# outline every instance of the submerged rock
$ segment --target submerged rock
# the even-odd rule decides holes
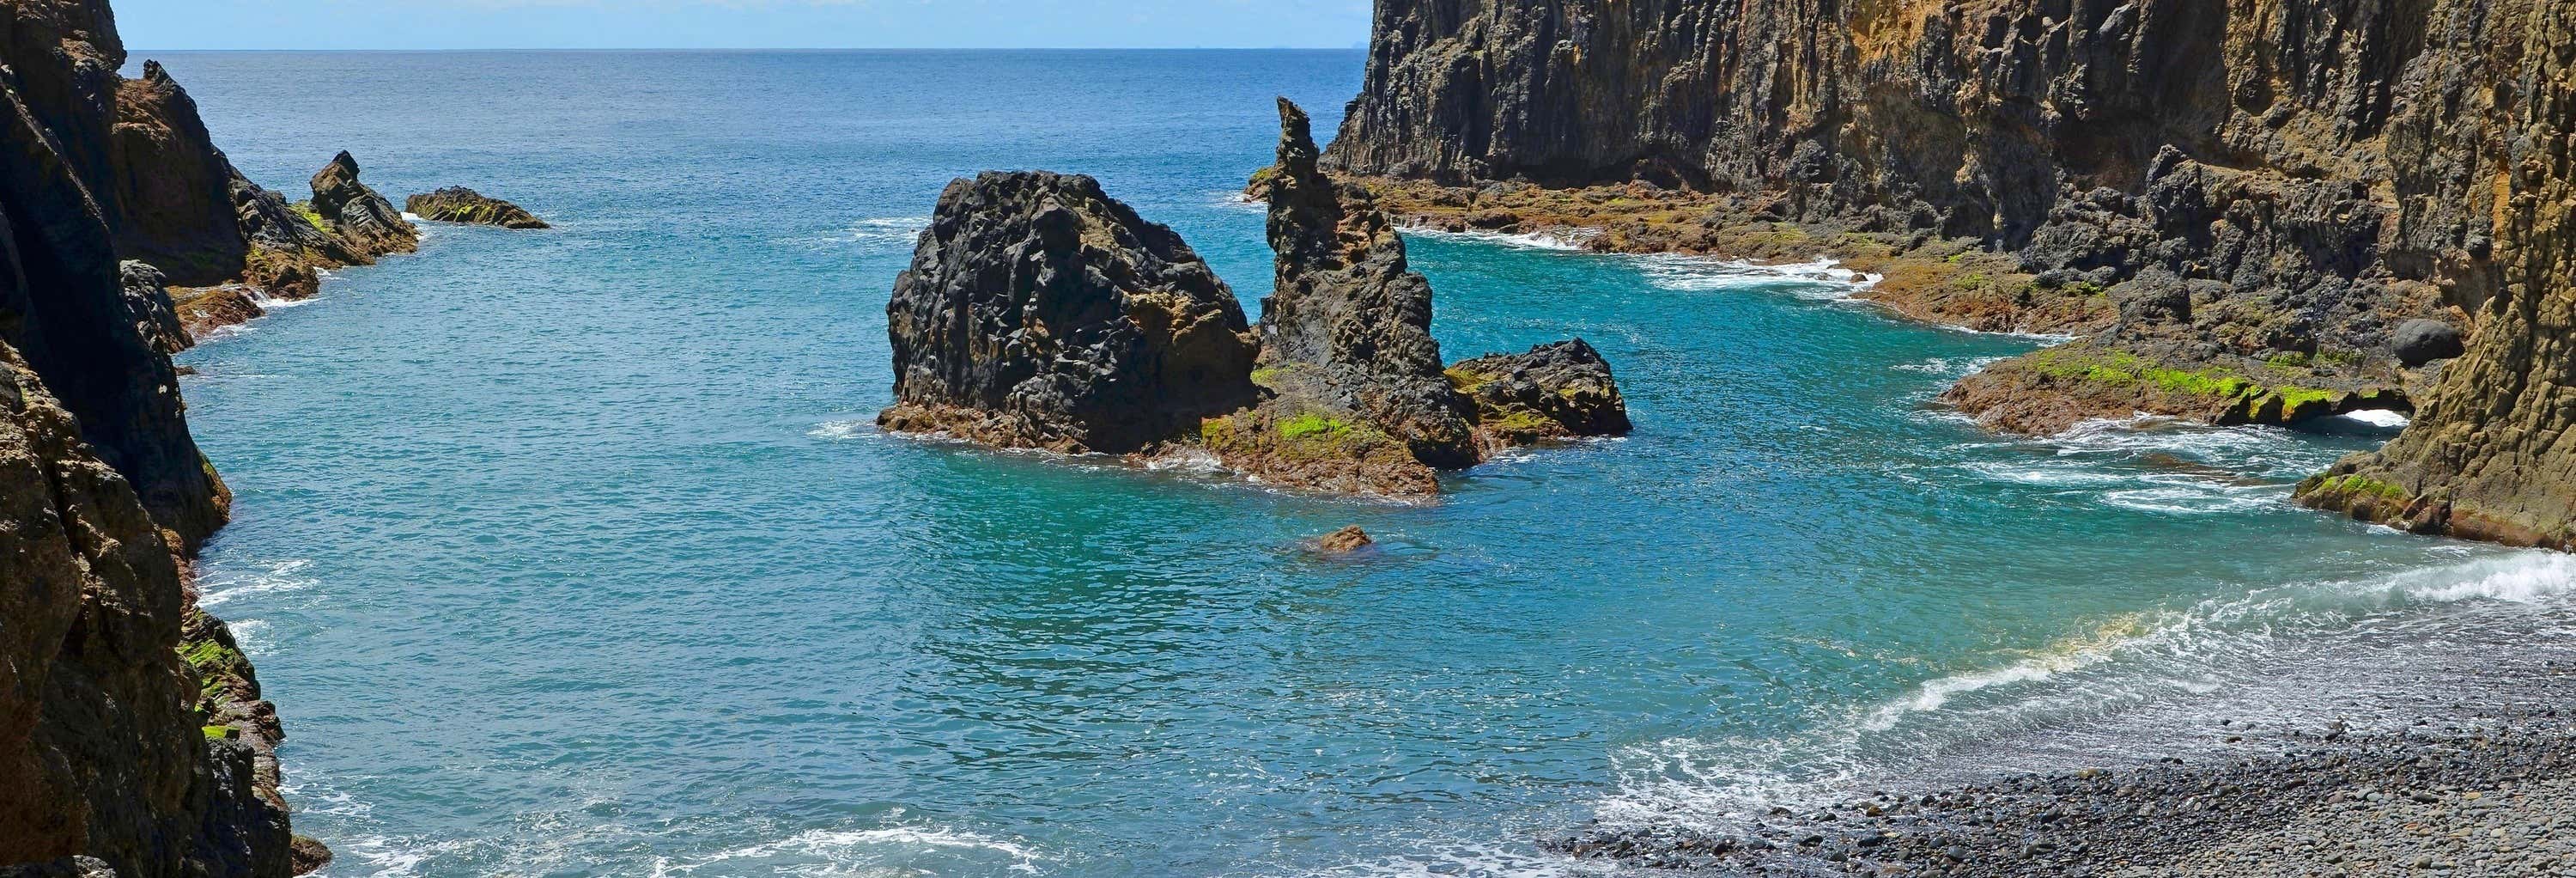
[[[418,230],[385,198],[359,181],[360,167],[348,152],[343,151],[311,179],[312,199],[309,206],[319,224],[345,241],[355,264],[365,264],[382,255],[416,251],[419,238]]]
[[[1256,348],[1236,296],[1177,234],[1106,195],[1091,177],[1040,172],[992,173],[954,182],[943,192],[932,225],[921,237],[912,266],[899,276],[888,309],[898,404],[879,416],[889,430],[945,432],[985,444],[1076,452],[1128,453],[1200,432],[1201,420],[1250,406],[1258,394],[1250,378]]]
[[[463,187],[447,187],[431,193],[412,195],[406,202],[405,211],[430,221],[485,225],[517,230],[545,229],[551,226],[514,203],[485,196],[472,189]]]
[[[1537,346],[1522,354],[1491,355],[1454,364],[1445,372],[1454,385],[1474,403],[1481,432],[1490,447],[1507,448],[1560,439],[1625,435],[1632,429],[1623,398],[1609,364],[1585,341],[1578,339]]]
[[[1355,525],[1344,528],[1315,540],[1313,545],[1316,551],[1327,554],[1348,554],[1372,547],[1375,541],[1361,528]]]

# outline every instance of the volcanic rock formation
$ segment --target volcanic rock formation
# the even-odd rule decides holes
[[[1178,235],[1106,195],[1091,177],[1040,172],[993,173],[953,183],[944,191],[910,269],[899,276],[888,310],[898,404],[879,417],[890,430],[949,433],[987,444],[1075,452],[1128,453],[1199,432],[1200,420],[1251,405],[1257,394],[1250,377],[1255,351],[1245,316],[1234,294]]]
[[[878,419],[889,430],[946,433],[990,445],[1117,453],[1203,449],[1230,469],[1274,485],[1336,493],[1421,497],[1438,493],[1437,470],[1472,467],[1486,448],[1627,430],[1625,411],[1606,364],[1581,341],[1545,346],[1526,355],[1478,360],[1465,372],[1445,372],[1430,328],[1431,285],[1407,266],[1403,241],[1365,193],[1321,175],[1305,114],[1283,99],[1280,164],[1269,171],[1269,235],[1276,253],[1276,283],[1257,333],[1248,328],[1235,297],[1176,235],[1107,197],[1090,178],[1042,173],[990,173],[951,184],[888,306],[899,401]],[[1460,384],[1479,384],[1490,408],[1487,423]]]
[[[2087,334],[2083,343],[2000,364],[1963,382],[1945,399],[1999,429],[2051,433],[2086,419],[2149,412],[2231,423],[2277,423],[2370,407],[2423,410],[2403,438],[2307,487],[2310,502],[2426,530],[2557,545],[2576,535],[2576,449],[2549,440],[2576,418],[2557,398],[2569,376],[2552,346],[2576,317],[2561,216],[2567,191],[2569,9],[2543,0],[2035,2],[1730,3],[1719,0],[1480,0],[1382,0],[1365,85],[1324,165],[1363,178],[1410,219],[1475,228],[1593,227],[1595,247],[1787,259],[1834,255],[1886,279],[1867,295],[1911,316],[1984,328]]]
[[[447,187],[431,193],[412,195],[406,202],[405,211],[429,221],[487,225],[519,230],[550,228],[547,223],[513,203],[485,196],[472,189],[463,187]]]
[[[1460,362],[1445,371],[1450,380],[1473,404],[1481,433],[1492,448],[1509,448],[1562,439],[1624,435],[1632,430],[1625,403],[1609,364],[1587,342],[1579,339],[1537,346],[1522,354],[1498,354]]]
[[[326,228],[348,242],[358,264],[368,264],[381,255],[416,251],[420,233],[389,201],[359,180],[360,167],[350,154],[344,150],[310,180],[312,195],[309,207]]]
[[[123,876],[285,876],[295,865],[272,749],[283,734],[221,622],[193,609],[179,562],[225,522],[230,496],[191,440],[168,351],[185,344],[164,286],[167,272],[209,278],[240,270],[244,247],[232,207],[236,174],[205,140],[192,103],[156,64],[131,83],[116,76],[126,58],[102,0],[4,0],[0,13],[0,226],[0,373],[0,592],[0,864],[35,863],[40,874],[114,873]]]

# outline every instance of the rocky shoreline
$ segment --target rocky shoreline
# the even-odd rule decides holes
[[[1925,234],[1856,231],[1830,220],[1793,222],[1765,198],[1719,196],[1634,183],[1557,190],[1514,181],[1474,187],[1375,177],[1354,178],[1409,229],[1538,236],[1601,253],[1696,256],[1760,266],[1806,264],[1822,259],[1872,279],[1853,295],[1908,320],[1981,332],[2078,337],[2077,342],[2001,363],[1962,380],[1941,399],[1994,430],[2023,435],[2053,435],[2087,421],[2150,415],[2184,418],[2219,425],[2287,425],[2311,418],[2376,408],[2410,413],[2439,371],[2413,368],[2400,357],[2276,350],[2260,356],[2175,335],[2120,334],[2123,323],[2188,321],[2194,294],[2178,277],[2157,288],[2134,283],[2115,292],[2116,272],[2030,272],[2020,257],[1991,250],[1978,240]],[[2412,319],[2436,327],[2451,326],[2426,309]],[[1257,178],[1247,191],[1258,196],[1269,182]]]
[[[1541,846],[1572,856],[1708,876],[1775,875],[2033,876],[2267,878],[2425,874],[2513,877],[2576,872],[2576,713],[2560,707],[2576,694],[2576,664],[2554,659],[2487,667],[2473,687],[2445,686],[2435,672],[2383,681],[2389,688],[2315,719],[2255,723],[2220,713],[2156,732],[2162,746],[2107,755],[2111,765],[1925,784],[1900,778],[1830,803],[1773,808],[1720,829],[1597,826],[1542,839]],[[2006,739],[1989,745],[2006,750],[2033,742]],[[2438,676],[2469,669],[2445,665]]]

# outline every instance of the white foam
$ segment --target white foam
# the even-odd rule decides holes
[[[1589,251],[1589,243],[1599,237],[1599,230],[1576,228],[1559,229],[1540,232],[1514,233],[1480,230],[1455,231],[1424,227],[1407,227],[1406,233],[1425,237],[1453,239],[1501,245],[1516,248],[1566,252]]]
[[[319,581],[300,574],[312,566],[310,560],[290,560],[281,562],[250,562],[247,569],[236,569],[231,565],[209,565],[199,580],[199,606],[211,609],[240,599],[257,596],[305,591],[319,585]]]
[[[2372,409],[2345,413],[2337,417],[2373,427],[2384,428],[2402,428],[2411,424],[2411,418],[2406,414],[2391,410]]]
[[[2493,608],[2537,606],[2563,612],[2576,594],[2576,557],[2543,551],[2490,554],[2351,580],[2319,581],[2255,589],[2237,596],[2090,622],[2049,645],[1999,663],[1933,677],[1881,701],[1819,712],[1816,724],[1801,732],[1769,738],[1669,739],[1616,755],[1623,789],[1597,808],[1613,824],[1727,829],[1773,805],[1810,805],[1842,797],[1854,779],[1875,778],[1948,748],[2026,730],[2101,719],[2141,705],[2202,706],[2224,693],[2260,687],[2280,672],[2273,665],[2363,636],[2410,629],[2432,638]]]
[[[812,438],[831,440],[847,440],[864,438],[881,434],[872,419],[852,419],[826,422],[817,426],[805,434]]]
[[[1041,853],[1024,844],[945,828],[924,826],[852,830],[811,830],[774,841],[748,845],[685,860],[657,857],[651,874],[657,878],[690,874],[715,866],[714,874],[742,874],[745,867],[765,865],[778,874],[817,876],[891,876],[923,874],[920,870],[885,862],[892,856],[913,856],[936,849],[1001,856],[1011,871],[1033,874],[1040,873]]]
[[[1823,257],[1805,263],[1767,264],[1697,257],[1663,255],[1632,257],[1650,284],[1662,289],[1683,292],[1701,292],[1743,289],[1784,289],[1800,298],[1821,301],[1850,301],[1877,281],[1877,276],[1859,274],[1841,267],[1837,261]]]

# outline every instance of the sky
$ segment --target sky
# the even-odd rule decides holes
[[[1366,44],[1371,0],[115,0],[119,29],[131,49],[823,48],[1351,48]]]

